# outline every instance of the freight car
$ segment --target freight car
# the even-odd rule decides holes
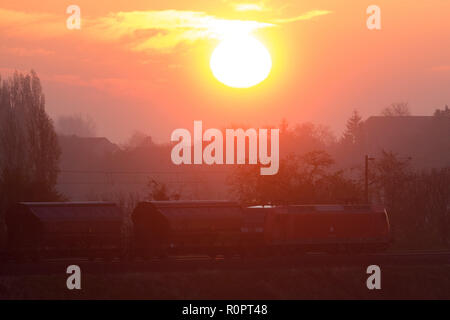
[[[258,206],[245,208],[245,216],[255,216],[259,218],[253,220],[252,228],[247,227],[243,230],[252,234],[264,243],[257,246],[254,242],[253,246],[266,248],[271,253],[301,252],[312,251],[340,252],[345,251],[350,252],[381,251],[386,249],[391,241],[390,227],[387,213],[383,207],[364,205],[349,206],[343,205],[318,205],[314,206],[302,205],[292,205],[288,206]],[[252,221],[247,217],[245,221]]]
[[[213,256],[220,254],[230,255],[238,251],[240,243],[243,212],[238,203],[229,201],[150,201],[139,203],[132,214],[132,218],[134,229],[130,250],[131,256],[148,258],[152,256],[163,256],[170,253],[175,254],[206,254]]]
[[[87,257],[91,259],[98,257],[109,259],[120,256],[123,252],[122,247],[122,234],[123,216],[121,211],[114,203],[106,202],[23,202],[17,204],[6,216],[6,222],[8,233],[8,241],[7,246],[8,256],[21,260],[27,258],[37,260],[42,257]]]
[[[109,259],[116,257],[141,257],[145,259],[155,256],[163,257],[169,254],[179,255],[190,254],[206,254],[212,257],[219,255],[231,256],[237,254],[241,256],[292,254],[314,251],[331,252],[343,252],[379,251],[386,249],[390,243],[391,235],[388,217],[384,208],[366,205],[353,206],[337,205],[298,205],[241,207],[238,203],[230,201],[149,201],[139,203],[132,213],[133,230],[127,239],[123,236],[123,216],[121,211],[114,203],[100,202],[35,203],[31,202],[20,203],[6,215],[6,221],[8,233],[8,254],[20,260],[26,257],[37,260],[41,257],[87,257],[91,259],[98,257]]]

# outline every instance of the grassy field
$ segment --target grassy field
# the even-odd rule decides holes
[[[4,299],[227,299],[396,299],[450,299],[450,265],[440,266],[406,267],[382,267],[381,290],[368,290],[366,286],[366,269],[354,267],[342,267],[296,268],[276,270],[245,271],[227,270],[200,270],[193,272],[168,272],[100,275],[82,274],[82,289],[70,291],[66,287],[66,275],[12,276],[0,276],[0,297]]]

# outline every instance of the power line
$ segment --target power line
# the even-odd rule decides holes
[[[223,170],[203,171],[199,170],[188,172],[190,171],[125,171],[103,170],[70,170],[64,169],[59,171],[60,173],[77,174],[101,174],[107,176],[107,177],[114,174],[133,175],[156,175],[161,174],[184,175],[215,174],[219,174],[223,175],[232,173],[231,171]],[[96,182],[69,182],[62,181],[56,184],[61,185],[144,185],[148,184],[148,180],[140,182],[134,181],[116,181],[111,177],[108,178],[112,181]],[[168,184],[205,184],[210,183],[210,181],[194,180],[184,180],[180,181],[163,181],[163,183]]]

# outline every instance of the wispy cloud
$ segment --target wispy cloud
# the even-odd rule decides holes
[[[2,34],[20,37],[29,37],[31,36],[37,39],[59,36],[65,33],[67,30],[65,26],[65,22],[66,16],[62,15],[56,15],[47,13],[25,12],[13,10],[9,10],[0,8],[0,29]]]
[[[258,29],[274,26],[272,24],[263,22],[247,20],[231,20],[219,18],[207,14],[203,12],[170,10],[163,11],[147,11],[123,12],[113,13],[95,20],[90,21],[87,26],[92,33],[97,37],[108,40],[114,40],[123,39],[128,40],[131,48],[138,51],[148,49],[159,49],[161,50],[173,48],[181,42],[191,42],[203,39],[219,39],[228,35],[235,34],[250,33]]]
[[[4,46],[0,46],[0,54],[1,52],[5,53],[10,54],[21,57],[27,57],[44,56],[48,56],[53,55],[56,53],[54,51],[41,48],[36,48],[14,47],[9,47],[2,45]]]
[[[15,37],[24,37],[36,39],[58,37],[71,33],[97,41],[122,43],[126,48],[135,51],[146,51],[150,50],[169,51],[181,43],[189,43],[200,40],[213,39],[219,39],[236,34],[251,33],[259,29],[272,27],[282,24],[311,19],[318,16],[329,14],[331,11],[321,10],[315,10],[290,18],[268,19],[264,21],[228,19],[222,18],[199,11],[171,10],[145,11],[116,12],[100,17],[90,17],[82,16],[82,31],[68,31],[65,26],[65,20],[67,16],[42,13],[23,12],[0,9],[0,28],[3,33]],[[265,8],[263,2],[259,3],[239,4],[240,10],[257,10]]]
[[[232,3],[234,10],[241,12],[250,11],[256,11],[261,12],[270,10],[270,8],[266,6],[263,2],[259,2],[257,3]]]
[[[204,39],[219,39],[238,34],[251,33],[259,29],[273,27],[278,25],[310,19],[332,13],[331,11],[323,10],[315,10],[290,18],[273,19],[268,21],[225,19],[210,15],[204,12],[171,10],[153,11],[118,12],[92,21],[89,26],[91,31],[96,37],[110,40],[127,39],[131,49],[139,51],[150,49],[169,50],[182,42],[192,42]]]
[[[272,18],[271,23],[277,24],[281,24],[290,23],[301,21],[308,20],[315,18],[315,17],[327,15],[332,13],[332,11],[326,10],[312,10],[297,16],[288,18],[283,18],[273,19]]]

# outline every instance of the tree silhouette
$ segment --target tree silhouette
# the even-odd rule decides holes
[[[450,167],[430,170],[417,171],[412,168],[409,158],[402,157],[392,152],[383,151],[374,163],[371,180],[373,184],[371,191],[372,201],[383,204],[388,211],[395,240],[399,245],[411,248],[425,248],[432,243],[440,243],[440,245],[450,245],[450,217],[447,207],[450,203]]]
[[[0,190],[2,190],[0,201],[3,212],[19,201],[50,201],[60,199],[60,196],[55,189],[58,173],[58,165],[60,150],[52,122],[45,110],[45,100],[40,81],[36,73],[32,71],[28,74],[21,74],[16,72],[12,77],[6,80],[0,81]]]
[[[151,190],[149,196],[150,200],[162,201],[175,200],[179,200],[180,198],[180,194],[178,193],[171,192],[164,183],[156,181],[155,179],[150,179],[148,183],[148,188],[149,186]]]
[[[360,141],[361,130],[362,122],[362,118],[359,114],[357,110],[354,110],[351,116],[347,121],[345,130],[342,137],[341,142],[345,144],[354,145]]]
[[[259,170],[258,166],[244,165],[240,166],[231,177],[229,182],[233,191],[241,202],[247,204],[321,204],[357,202],[362,197],[362,189],[360,183],[350,179],[345,176],[343,171],[332,171],[331,167],[335,162],[328,153],[324,151],[318,150],[299,155],[292,153],[280,161],[280,168],[277,175],[269,176],[261,176]]]
[[[434,116],[439,117],[450,117],[450,110],[448,106],[449,105],[446,105],[443,110],[437,109],[436,110],[434,114]]]
[[[407,102],[396,102],[398,103],[393,103],[388,107],[382,110],[381,114],[384,116],[390,117],[401,116],[410,116],[411,114],[409,106]]]

